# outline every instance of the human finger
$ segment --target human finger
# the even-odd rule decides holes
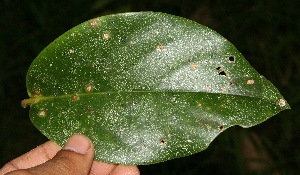
[[[83,135],[75,134],[69,139],[63,149],[58,152],[53,158],[45,163],[29,169],[13,171],[10,175],[21,174],[26,174],[36,175],[40,174],[49,175],[56,175],[60,174],[69,175],[85,175],[89,174],[93,161],[94,153],[94,148],[92,143],[90,139]]]
[[[11,161],[6,164],[1,168],[0,173],[1,175],[15,170],[23,169],[27,169],[41,164],[44,163],[49,160],[52,159],[61,148],[60,146],[59,146],[55,143],[51,141],[49,141],[45,143],[41,145],[40,145],[34,149],[23,155]]]

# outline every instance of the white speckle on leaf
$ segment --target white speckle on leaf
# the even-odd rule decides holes
[[[279,99],[278,103],[280,107],[282,107],[286,106],[286,101],[283,99]]]
[[[71,49],[69,51],[70,54],[75,53],[75,50]]]

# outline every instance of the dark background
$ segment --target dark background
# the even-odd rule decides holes
[[[139,166],[142,175],[153,174],[253,174],[300,174],[300,123],[299,114],[300,96],[299,92],[300,76],[300,54],[299,50],[300,28],[299,1],[293,0],[286,1],[240,0],[216,0],[212,2],[208,0],[153,0],[149,1],[133,0],[69,0],[65,1],[51,0],[36,1],[32,0],[1,0],[0,5],[0,95],[1,99],[0,140],[0,166],[37,146],[47,140],[31,123],[28,114],[28,109],[21,108],[20,104],[21,100],[27,97],[25,78],[28,67],[41,50],[46,47],[49,43],[69,29],[91,18],[114,13],[134,11],[157,11],[169,13],[191,19],[207,26],[215,30],[232,42],[258,72],[263,75],[275,85],[290,104],[293,109],[284,111],[261,124],[248,129],[243,129],[237,126],[227,130],[214,140],[207,150],[194,155],[149,166]]]

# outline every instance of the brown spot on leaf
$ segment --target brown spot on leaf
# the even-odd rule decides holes
[[[252,79],[248,80],[247,79],[247,84],[254,84],[255,81]]]
[[[221,90],[223,93],[226,92],[226,88],[222,87],[224,88],[221,88]]]
[[[88,92],[92,92],[93,91],[93,87],[90,85],[86,85],[85,87],[85,91]]]
[[[211,92],[211,88],[207,86],[206,89],[205,87],[206,92]]]
[[[156,50],[159,52],[161,52],[165,50],[165,46],[164,46],[160,44],[158,46],[157,44]]]
[[[110,39],[111,37],[110,33],[106,32],[104,32],[103,35],[103,39],[106,40]]]
[[[78,94],[74,94],[71,96],[71,100],[75,101],[78,100],[79,100],[79,95]]]
[[[38,112],[38,116],[43,117],[45,117],[47,112],[45,111],[47,110],[42,110]]]
[[[280,107],[282,107],[286,106],[286,101],[283,99],[279,99],[278,103]]]
[[[91,19],[90,22],[90,26],[93,27],[97,27],[98,25],[98,21],[95,17],[95,19]]]
[[[41,95],[41,90],[37,88],[33,88],[35,87],[31,88],[31,89],[34,94],[34,96],[38,96]]]

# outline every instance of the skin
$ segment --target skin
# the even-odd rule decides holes
[[[36,175],[40,174],[49,175],[57,175],[61,174],[68,175],[141,175],[137,167],[133,166],[111,164],[95,161],[94,160],[94,147],[90,139],[83,135],[76,134],[71,137],[63,148],[62,148],[53,142],[49,141],[41,145],[27,153],[9,162],[3,166],[0,170],[0,175],[3,175],[7,173],[7,175]]]

